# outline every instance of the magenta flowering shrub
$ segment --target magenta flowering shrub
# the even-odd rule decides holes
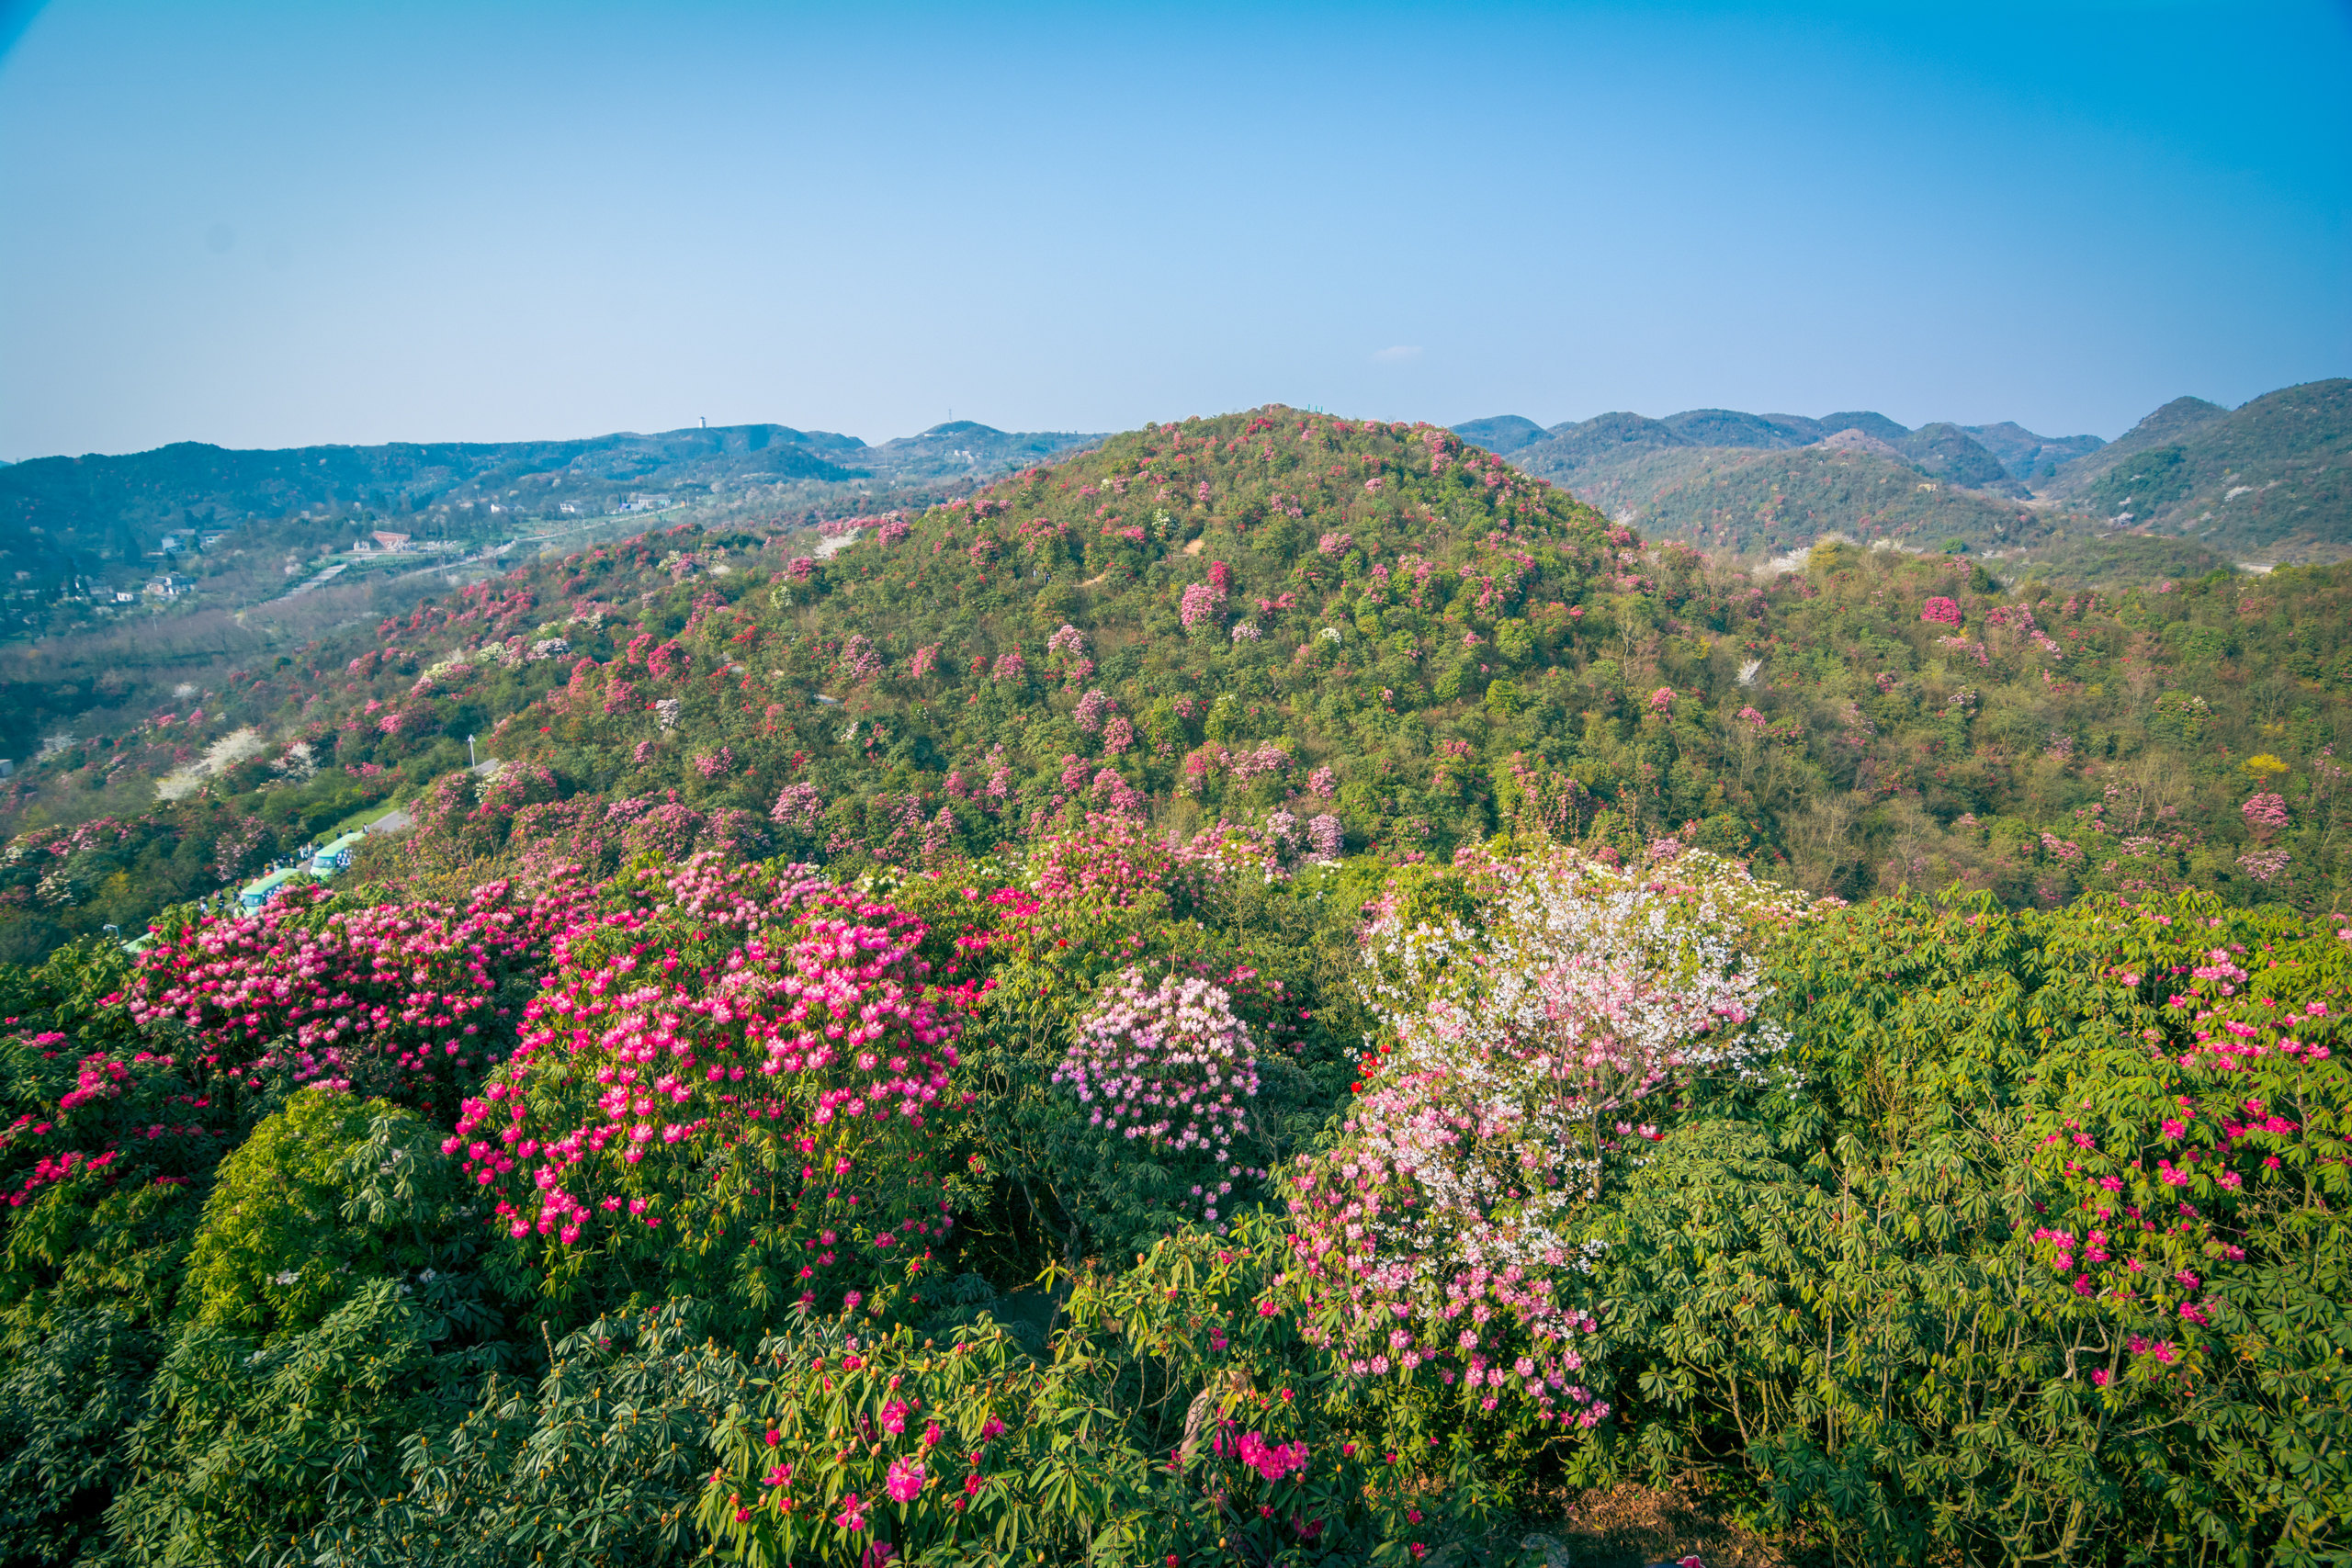
[[[1920,616],[1922,622],[1945,626],[1959,631],[1962,624],[1962,616],[1959,605],[1952,598],[1939,595],[1928,598],[1923,605]]]
[[[2032,1234],[2041,1258],[2088,1314],[2113,1325],[2093,1381],[2154,1394],[2183,1392],[2185,1380],[2226,1369],[2233,1357],[2215,1316],[2237,1318],[2279,1298],[2261,1271],[2311,1245],[2317,1220],[2352,1193],[2352,1068],[2337,1058],[2352,998],[2352,937],[2324,931],[2252,950],[2238,931],[2209,946],[2224,921],[2141,914],[2125,927],[2138,950],[2101,977],[2128,990],[2164,994],[2158,1021],[2140,1031],[2133,1072],[2077,1079],[2089,1093],[2046,1111],[2036,1127],[2039,1166],[2073,1201]]]
[[[462,1110],[447,1147],[495,1209],[496,1223],[562,1286],[604,1267],[657,1266],[763,1314],[797,1301],[833,1307],[920,1267],[953,1226],[954,1197],[932,1166],[961,1020],[917,952],[927,929],[909,914],[827,883],[805,866],[776,874],[706,852],[672,870],[640,871],[616,907],[561,936],[511,1060]]]
[[[560,875],[534,893],[504,879],[477,886],[462,908],[426,900],[344,909],[320,887],[282,895],[256,912],[203,916],[164,936],[139,959],[124,996],[131,1018],[195,1071],[254,1087],[279,1074],[293,1085],[326,1084],[447,1116],[463,1092],[505,1055],[554,939],[582,917],[591,896],[573,875]]]
[[[20,1210],[48,1189],[69,1185],[102,1193],[150,1186],[174,1188],[202,1178],[223,1151],[233,1128],[222,1107],[191,1083],[173,1056],[120,1045],[82,1050],[62,1032],[12,1032],[1,1046],[20,1103],[30,1097],[36,1108],[20,1112],[0,1132],[0,1189],[9,1211]]]
[[[1201,979],[1165,976],[1154,987],[1131,967],[1107,983],[1096,1008],[1080,1022],[1076,1037],[1052,1079],[1088,1113],[1088,1124],[1170,1162],[1194,1168],[1190,1204],[1212,1225],[1231,1204],[1236,1182],[1262,1180],[1266,1173],[1235,1150],[1250,1131],[1250,1103],[1260,1089],[1254,1043],[1224,989]]]

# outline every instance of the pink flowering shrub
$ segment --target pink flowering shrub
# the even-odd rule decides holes
[[[786,785],[779,794],[769,814],[773,821],[802,833],[813,832],[825,808],[824,797],[815,785],[803,782]]]
[[[1181,594],[1179,614],[1182,625],[1188,629],[1213,622],[1223,614],[1223,597],[1209,584],[1196,582],[1186,586]]]
[[[1507,1398],[1541,1424],[1590,1427],[1609,1414],[1584,1348],[1598,1327],[1566,1287],[1581,1258],[1567,1234],[1579,1209],[1600,1190],[1607,1158],[1657,1134],[1619,1118],[1665,1083],[1702,1074],[1758,1075],[1786,1043],[1784,1032],[1757,1015],[1766,992],[1751,953],[1757,935],[1800,918],[1803,896],[1753,882],[1739,863],[1686,851],[1666,870],[1619,870],[1549,847],[1512,860],[1465,851],[1458,864],[1473,918],[1417,919],[1393,892],[1364,933],[1363,1001],[1382,1025],[1338,1143],[1320,1158],[1299,1157],[1292,1179],[1295,1299],[1354,1379],[1431,1383],[1465,1406],[1492,1412]]]
[[[917,952],[926,928],[908,914],[831,885],[803,867],[778,874],[701,854],[673,871],[641,871],[617,907],[560,937],[512,1058],[462,1109],[447,1147],[495,1209],[496,1222],[559,1286],[598,1270],[657,1266],[759,1313],[797,1301],[827,1304],[917,1269],[953,1225],[954,1198],[930,1163],[961,1023]]]
[[[1086,1269],[1077,1279],[1050,1351],[1035,1355],[993,1318],[936,1334],[828,1320],[764,1340],[737,1409],[712,1432],[716,1460],[693,1517],[723,1554],[751,1564],[955,1561],[974,1542],[1007,1538],[1044,1562],[1083,1562],[1109,1517],[1123,1520],[1124,1560],[1138,1562],[1366,1562],[1382,1548],[1448,1541],[1482,1513],[1463,1452],[1433,1447],[1411,1412],[1329,1404],[1320,1394],[1320,1356],[1263,1294],[1265,1237],[1222,1240],[1193,1235],[1154,1244],[1133,1269]],[[1133,1392],[1137,1375],[1151,1375],[1170,1398],[1139,1407]]]
[[[80,1189],[88,1199],[155,1188],[160,1197],[201,1177],[231,1145],[235,1130],[223,1100],[205,1090],[174,1056],[147,1051],[131,1042],[74,1041],[56,1030],[14,1030],[0,1037],[0,1055],[13,1080],[12,1100],[31,1105],[0,1129],[0,1190],[10,1211],[20,1210],[51,1188]],[[15,1217],[0,1211],[0,1224]]]
[[[1243,1164],[1235,1145],[1248,1132],[1251,1100],[1259,1088],[1253,1040],[1225,990],[1197,978],[1164,977],[1154,987],[1134,967],[1107,983],[1094,1009],[1085,1017],[1052,1082],[1074,1098],[1093,1126],[1194,1176],[1184,1207],[1214,1225],[1238,1181],[1260,1181],[1266,1172]]]
[[[2318,1444],[2325,1434],[2304,1427],[2299,1393],[2339,1361],[2340,1341],[2298,1304],[2335,1291],[2346,1248],[2338,1214],[2352,1192],[2352,1073],[2346,1073],[2344,1021],[2352,1009],[2352,939],[2328,922],[2301,923],[2277,914],[2214,914],[2186,899],[2165,912],[2109,909],[2107,938],[2069,965],[2098,987],[2119,1025],[2081,1038],[2059,1080],[2081,1091],[2052,1098],[2033,1124],[2036,1171],[2062,1199],[2032,1232],[2032,1252],[2065,1316],[2078,1324],[2089,1373],[2111,1409],[2144,1419],[2248,1422],[2242,1438],[2256,1448]]]
[[[1028,882],[1038,897],[1048,903],[1117,908],[1151,901],[1181,889],[1192,879],[1187,864],[1165,837],[1153,837],[1139,819],[1120,814],[1089,812],[1078,824],[1032,842],[1027,858]]]
[[[320,888],[281,896],[255,912],[200,917],[162,938],[139,959],[124,995],[131,1019],[196,1071],[259,1088],[266,1079],[334,1085],[442,1115],[511,1049],[520,1015],[557,937],[583,915],[590,896],[576,879],[559,878],[534,894],[507,880],[483,884],[460,906],[423,901],[347,908]]]
[[[1962,624],[1962,613],[1956,602],[1948,596],[1936,596],[1927,600],[1922,609],[1920,618],[1922,622],[1945,626],[1958,631]]]
[[[2282,796],[2275,792],[2264,792],[2253,795],[2241,807],[2241,814],[2249,828],[2262,840],[2266,840],[2287,828],[2290,819],[2288,807]]]

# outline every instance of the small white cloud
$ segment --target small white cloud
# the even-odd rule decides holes
[[[1375,352],[1371,357],[1374,362],[1390,364],[1408,363],[1418,359],[1423,352],[1419,345],[1394,345]]]

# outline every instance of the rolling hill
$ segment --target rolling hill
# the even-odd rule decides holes
[[[1969,428],[1937,423],[1914,431],[1873,411],[1847,411],[1820,417],[1702,408],[1656,419],[1621,411],[1562,424],[1504,449],[1514,467],[1568,489],[1622,523],[1637,524],[1652,536],[1740,552],[1781,552],[1827,531],[1938,548],[1953,540],[1977,549],[2005,549],[2041,537],[2049,528],[2012,499],[2027,493],[2018,475]],[[2053,441],[2007,424],[1996,438],[2020,463],[2042,461],[2049,453],[2078,451],[2095,436]],[[1519,416],[1498,416],[1454,427],[1468,437],[1480,431],[1521,437],[1534,423]]]
[[[2352,555],[2352,379],[2337,378],[2281,389],[2231,411],[2195,398],[2180,398],[2156,411],[2116,442],[2061,468],[2049,488],[2053,495],[2132,532],[2190,538],[2234,558],[2267,563],[2337,560]]]
[[[916,513],[870,517],[816,549],[809,535],[689,523],[521,564],[368,625],[277,648],[165,703],[117,699],[0,789],[0,951],[34,954],[74,932],[134,923],[360,815],[396,803],[465,854],[555,835],[549,852],[605,854],[715,845],[849,864],[1021,852],[1077,813],[1111,811],[1189,835],[1219,821],[1295,840],[1307,827],[1391,861],[1435,858],[1525,820],[1628,854],[1669,829],[1846,895],[1964,880],[2018,903],[2062,899],[2115,853],[2082,815],[2122,792],[2194,829],[2164,843],[2162,876],[2253,899],[2288,890],[2241,818],[2254,754],[2282,760],[2295,816],[2294,897],[2330,900],[2346,884],[2325,762],[2352,713],[2352,568],[2290,570],[2258,583],[2228,571],[2121,591],[2027,579],[2008,592],[1962,557],[1826,545],[1766,580],[1630,529],[1435,426],[1349,421],[1275,406],[1133,431]],[[1745,452],[1675,447],[1662,513],[1695,534],[1760,495],[1783,544],[1810,543],[1809,511],[1870,518],[1874,541],[1929,527],[1947,502],[1883,458],[1808,446]],[[466,771],[469,736],[506,766],[493,789]],[[2185,541],[2129,539],[2158,568],[2196,556]]]

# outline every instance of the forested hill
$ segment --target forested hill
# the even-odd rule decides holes
[[[2267,560],[2336,559],[2352,553],[2352,379],[2338,378],[2282,389],[2231,411],[2188,397],[2166,404],[2109,447],[2064,468],[2051,489],[2055,496],[2134,531],[2192,537],[2226,555]]]
[[[1189,834],[1214,823],[1299,835],[1317,818],[1350,852],[1434,857],[1521,822],[1628,853],[1669,832],[1845,896],[1960,881],[2018,904],[2061,903],[2083,889],[2206,887],[2238,900],[2323,905],[2345,896],[2344,773],[2331,750],[2352,742],[2352,569],[2285,570],[2079,592],[2030,581],[2006,592],[1965,558],[1829,546],[1794,574],[1763,578],[1679,545],[1656,545],[1436,426],[1359,423],[1275,408],[1136,431],[919,513],[863,517],[830,539],[687,526],[532,565],[349,637],[308,647],[18,772],[3,897],[19,953],[109,920],[126,927],[394,797],[479,852],[594,819],[673,851],[699,841],[853,862],[1013,851],[1066,813],[1102,809]],[[462,772],[468,734],[509,766],[491,786]]]
[[[1926,547],[1951,544],[2013,558],[2064,537],[2075,555],[2087,539],[2120,532],[2184,541],[2222,558],[2269,564],[2335,560],[2352,556],[2352,491],[2344,482],[2352,451],[2352,380],[2337,378],[2278,389],[2233,410],[2191,396],[2166,402],[2111,445],[2090,435],[2046,437],[2010,422],[1971,427],[1939,422],[1913,430],[1867,410],[1812,417],[1702,408],[1657,419],[1619,412],[1544,428],[1519,415],[1492,416],[1453,427],[1652,536],[1747,552],[1800,547],[1823,530]]]
[[[1473,439],[1491,435],[1517,468],[1557,484],[1653,537],[1677,539],[1711,548],[1773,553],[1807,545],[1823,531],[1929,547],[1951,542],[1985,551],[2007,550],[2046,540],[2052,527],[2018,501],[2030,494],[2029,481],[2099,444],[2095,436],[2046,438],[2011,423],[1974,428],[1938,422],[1914,431],[1874,411],[1847,411],[1820,417],[1700,408],[1655,420],[1625,412],[1544,428],[1517,415],[1482,419],[1454,428]]]

